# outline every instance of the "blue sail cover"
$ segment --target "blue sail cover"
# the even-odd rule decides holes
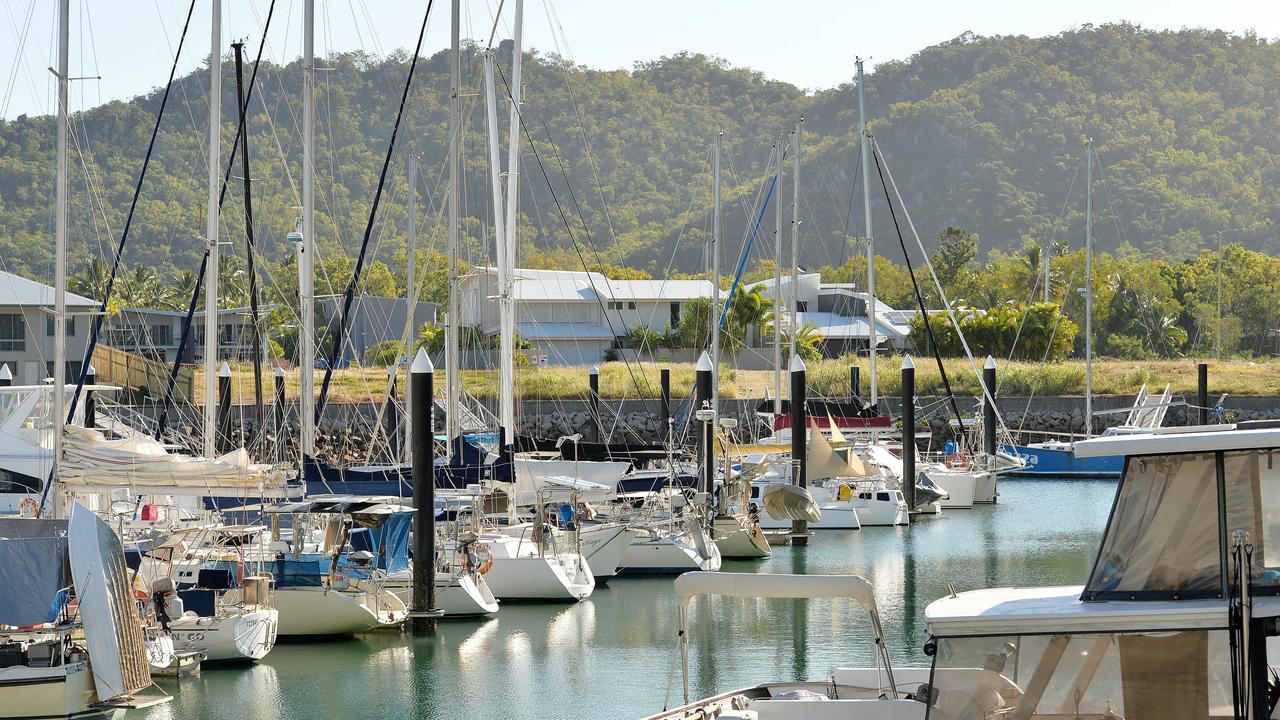
[[[66,537],[0,539],[0,624],[19,626],[38,625],[55,621],[68,597],[67,542]]]
[[[400,512],[385,516],[385,520],[380,526],[371,528],[361,528],[351,533],[350,542],[355,551],[365,550],[373,554],[377,562],[377,567],[391,574],[408,570],[410,566],[408,549],[410,532],[413,526],[414,512]]]

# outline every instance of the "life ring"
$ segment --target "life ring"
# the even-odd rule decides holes
[[[18,508],[18,513],[21,518],[39,518],[40,512],[40,508],[38,502],[32,498],[27,497],[20,501]]]
[[[971,463],[971,458],[966,451],[958,451],[947,456],[946,463],[947,467],[952,468],[961,468],[968,467]]]

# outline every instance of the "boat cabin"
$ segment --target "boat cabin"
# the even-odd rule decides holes
[[[917,695],[929,707],[928,717],[945,719],[994,717],[1193,718],[1273,717],[1280,694],[1280,678],[1269,668],[1280,664],[1277,619],[1280,614],[1280,423],[1243,423],[1237,426],[1160,429],[1145,435],[1117,435],[1076,443],[1074,452],[1083,457],[1123,455],[1124,467],[1099,550],[1085,586],[980,590],[952,595],[931,603],[926,612],[931,637],[925,649],[934,659],[931,680]]]

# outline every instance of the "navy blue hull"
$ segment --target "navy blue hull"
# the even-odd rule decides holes
[[[1026,458],[1026,466],[1005,471],[1007,476],[1040,477],[1117,478],[1123,472],[1124,456],[1077,457],[1070,448],[1050,448],[1044,447],[1004,445],[1001,449],[1006,452]]]

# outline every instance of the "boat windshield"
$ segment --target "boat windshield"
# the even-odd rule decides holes
[[[1235,571],[1234,543],[1242,530],[1253,550],[1249,561],[1255,594],[1280,594],[1280,450],[1248,450],[1130,457],[1127,462],[1101,548],[1081,599],[1088,600],[1184,599],[1223,596],[1224,580]]]
[[[938,638],[928,697],[927,720],[980,720],[997,717],[1024,720],[1035,717],[1204,719],[1233,717],[1231,669],[1227,630],[1196,630],[1175,632],[1075,634]]]

